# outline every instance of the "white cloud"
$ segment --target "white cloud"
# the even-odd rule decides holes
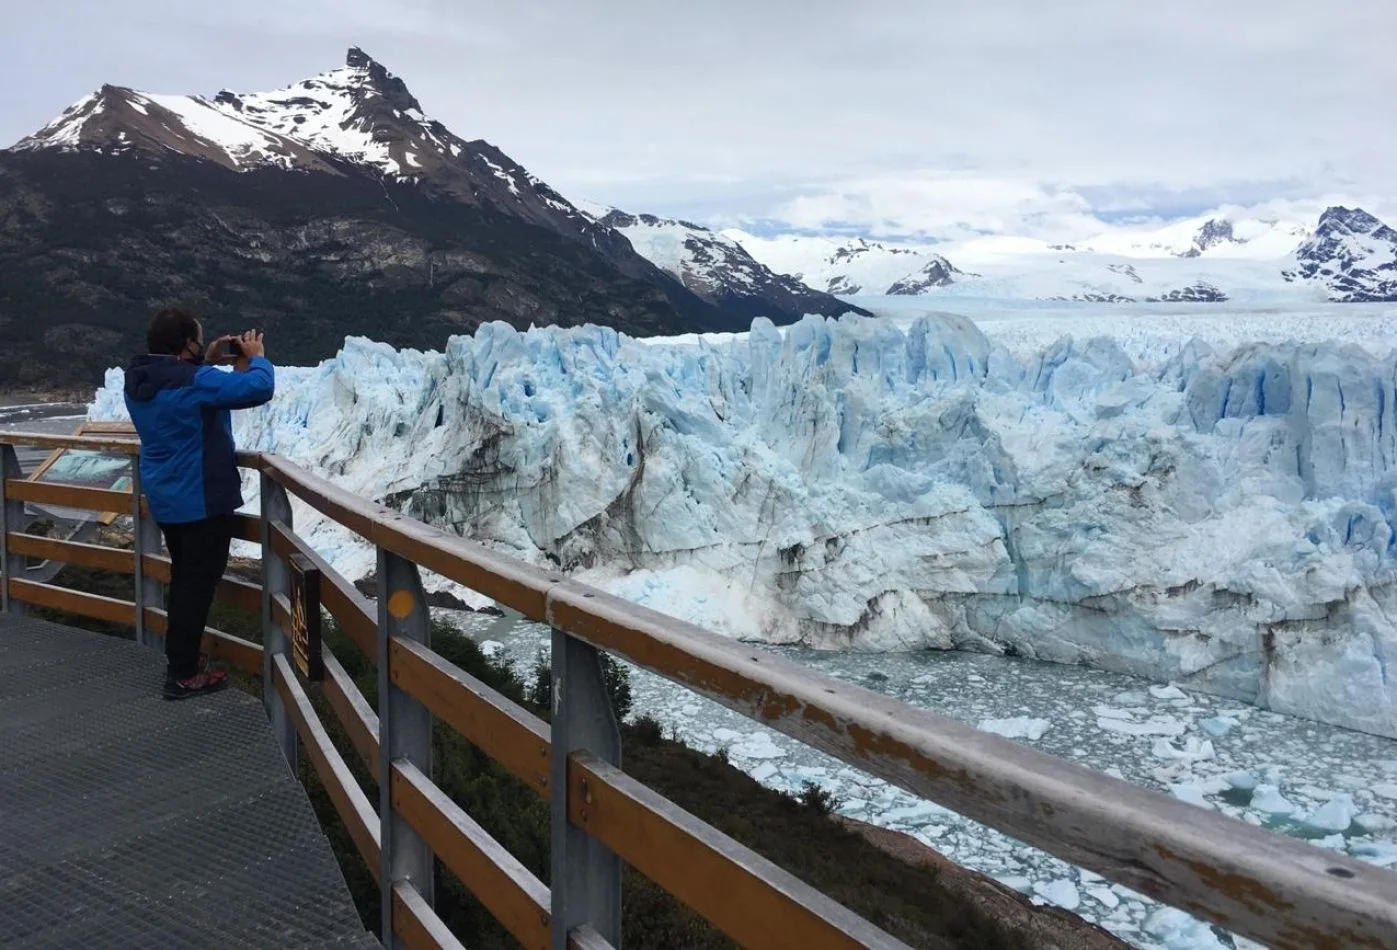
[[[885,0],[857,5],[835,0],[711,0],[703,5],[616,0],[600,5],[558,0],[513,5],[486,0],[315,0],[288,6],[268,0],[213,6],[168,0],[47,0],[43,16],[24,15],[0,32],[0,142],[16,140],[104,81],[171,93],[273,88],[336,64],[348,45],[360,45],[405,79],[428,111],[464,137],[488,138],[560,190],[623,206],[721,220],[786,213],[794,223],[842,217],[882,229],[973,231],[986,226],[1071,232],[1091,210],[1150,213],[1281,196],[1298,200],[1333,193],[1397,195],[1392,89],[1397,88],[1397,4],[1380,0],[1176,0],[1164,5],[1028,0]]]

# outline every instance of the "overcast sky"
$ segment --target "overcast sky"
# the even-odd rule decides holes
[[[347,46],[359,45],[406,81],[428,112],[464,138],[487,138],[567,195],[718,224],[769,222],[812,229],[845,223],[877,233],[949,235],[979,230],[1066,236],[1133,215],[1176,216],[1222,205],[1293,199],[1308,207],[1336,197],[1391,209],[1397,187],[1397,3],[1392,0],[1099,0],[986,0],[953,4],[931,0],[596,0],[239,0],[234,4],[195,0],[0,0],[0,142],[10,145],[104,82],[158,92],[202,93],[275,88],[341,64]]]

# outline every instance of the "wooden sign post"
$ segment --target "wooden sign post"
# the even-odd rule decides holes
[[[313,682],[322,681],[324,674],[321,633],[320,586],[320,571],[310,559],[301,554],[292,554],[289,559],[289,595],[291,611],[291,630],[289,631],[294,665],[304,679]]]

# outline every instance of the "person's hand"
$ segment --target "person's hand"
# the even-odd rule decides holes
[[[239,361],[241,357],[229,351],[228,343],[232,341],[241,341],[241,338],[235,335],[224,335],[214,340],[205,350],[205,362],[212,365],[230,365]]]
[[[265,356],[265,347],[263,341],[263,336],[261,332],[248,330],[238,338],[241,344],[244,357],[248,359]]]

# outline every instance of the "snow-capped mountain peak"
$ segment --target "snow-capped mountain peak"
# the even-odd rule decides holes
[[[1322,213],[1315,234],[1295,249],[1292,268],[1284,272],[1287,280],[1299,279],[1317,281],[1324,285],[1331,299],[1348,302],[1379,301],[1397,301],[1397,231],[1362,209],[1333,206]]]
[[[832,315],[857,309],[801,283],[797,278],[777,273],[751,256],[737,241],[695,223],[647,214],[635,214],[587,201],[576,206],[600,226],[623,234],[636,252],[678,279],[690,291],[711,302],[727,306],[752,304],[754,313],[761,313],[762,301],[774,301],[794,312]]]
[[[1212,218],[1203,224],[1194,238],[1192,246],[1180,253],[1180,257],[1198,257],[1204,252],[1219,245],[1227,243],[1240,244],[1245,242],[1236,236],[1233,224],[1230,220]]]
[[[461,154],[463,144],[440,123],[427,117],[405,83],[357,47],[350,49],[343,66],[272,92],[240,94],[225,90],[215,96],[214,105],[225,114],[280,135],[294,138],[316,149],[356,163],[373,165],[387,174],[409,178],[421,175],[426,155],[455,158]]]

